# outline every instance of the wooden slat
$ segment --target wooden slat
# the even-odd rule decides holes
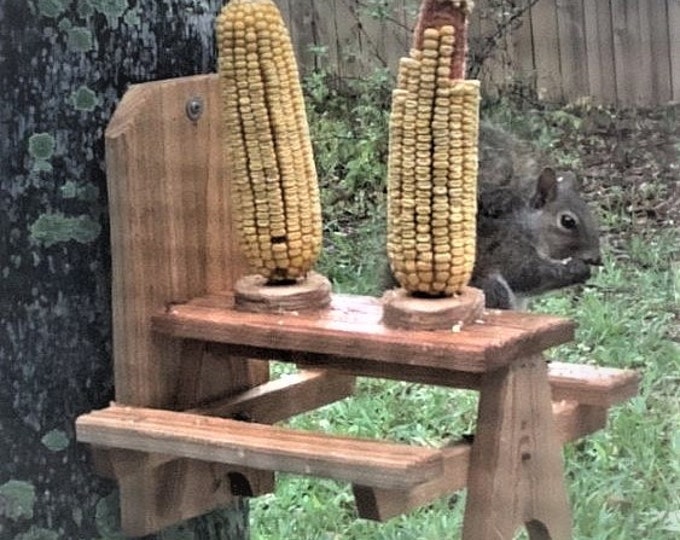
[[[428,366],[453,371],[482,372],[504,365],[521,356],[538,352],[573,339],[574,324],[570,321],[555,317],[513,312],[494,312],[489,314],[484,324],[471,325],[456,333],[452,332],[402,331],[388,328],[381,324],[382,308],[378,300],[365,297],[334,296],[331,308],[317,313],[261,314],[240,312],[230,309],[211,308],[193,304],[176,305],[153,318],[153,328],[158,332],[177,337],[256,347],[325,354],[384,362],[385,370],[399,370],[401,365]]]
[[[161,453],[203,461],[332,478],[380,488],[408,488],[438,476],[443,472],[442,451],[397,444],[310,433],[260,424],[205,417],[192,414],[141,408],[112,406],[80,417],[76,424],[78,440],[98,446],[131,450],[148,453]]]
[[[609,0],[583,0],[588,77],[590,92],[596,103],[616,104],[616,85],[611,13]]]
[[[620,105],[629,106],[636,106],[648,104],[650,100],[651,90],[651,59],[647,60],[642,53],[642,41],[640,14],[638,0],[611,0],[612,8],[617,90]]]
[[[680,101],[680,34],[677,30],[680,26],[680,0],[667,0],[668,18],[669,36],[670,57],[671,67],[672,99],[675,101]]]
[[[407,490],[389,490],[357,485],[353,487],[358,512],[361,518],[384,521],[434,501],[443,496],[451,494],[465,487],[467,482],[470,453],[470,443],[460,443],[442,448],[444,463],[444,471],[441,476]],[[606,408],[581,405],[573,401],[562,401],[551,404],[557,439],[563,444],[576,440],[605,427],[607,412]]]
[[[668,14],[664,0],[641,0],[639,7],[642,19],[646,17],[645,25],[642,29],[645,33],[645,50],[648,55],[652,78],[651,85],[652,91],[648,105],[664,104],[670,101],[672,97],[671,68],[669,40],[669,33]],[[677,27],[674,27],[674,32],[677,32]]]
[[[239,418],[258,423],[272,424],[292,417],[299,414],[316,409],[352,395],[355,378],[352,376],[320,371],[303,371],[299,373],[286,375],[245,391],[234,396],[224,398],[184,412],[226,418],[238,416]]]
[[[353,489],[358,513],[361,518],[379,521],[385,521],[391,518],[432,502],[444,495],[452,493],[465,487],[467,482],[470,448],[470,444],[459,444],[455,446],[442,448],[443,460],[443,473],[436,478],[408,490],[389,490],[354,484]]]
[[[542,0],[532,7],[531,12],[532,27],[534,32],[534,41],[537,45],[534,49],[534,57],[537,73],[537,90],[539,97],[551,101],[559,101],[563,99],[562,80],[560,65],[557,18],[556,13],[556,0]]]
[[[586,42],[584,30],[585,24],[583,16],[583,7],[582,0],[556,0],[559,38],[560,69],[562,76],[562,89],[564,97],[567,101],[573,101],[580,97],[588,95],[589,91],[587,71],[587,65]]]
[[[603,407],[608,407],[625,401],[638,394],[639,389],[640,375],[635,371],[579,364],[552,362],[549,366],[549,379],[552,389],[553,400],[573,400],[582,404]]]
[[[108,126],[105,136],[111,231],[112,275],[113,348],[116,399],[127,404],[165,408],[188,408],[202,402],[261,383],[268,378],[268,366],[263,362],[251,363],[222,356],[214,346],[179,340],[157,339],[149,325],[150,314],[171,303],[227,288],[242,274],[244,266],[232,229],[227,167],[221,139],[220,100],[216,75],[208,75],[133,85],[124,96]],[[143,471],[123,490],[124,528],[137,534],[148,534],[177,521],[204,513],[227,502],[222,491],[212,501],[203,492],[191,500],[192,487],[212,482],[220,467],[209,468],[181,461],[168,469],[169,478],[161,470]],[[203,106],[203,115],[193,120],[186,115],[187,102],[195,97]],[[169,505],[162,507],[142,495],[162,490]]]
[[[283,376],[231,397],[223,398],[183,412],[197,415],[239,419],[260,423],[272,424],[315,409],[347,397],[353,393],[355,377],[341,374],[309,370]],[[100,475],[114,479],[142,470],[129,465],[130,461],[124,451],[99,449],[95,448],[93,454],[97,471]],[[158,453],[148,454],[143,464],[148,469],[155,469],[178,458],[175,456]],[[269,490],[271,483],[244,470],[240,473],[247,477],[254,490],[263,489]]]
[[[554,423],[557,438],[563,444],[574,441],[599,430],[605,428],[608,410],[604,407],[585,405],[580,404],[575,401],[569,401],[566,400],[552,403],[552,407]]]
[[[512,32],[513,53],[512,57],[513,63],[516,73],[522,81],[531,83],[534,87],[536,74],[534,59],[534,46],[530,11],[528,11],[521,17],[521,26]]]

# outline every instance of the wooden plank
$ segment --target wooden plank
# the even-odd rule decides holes
[[[637,395],[639,391],[640,375],[636,371],[579,364],[553,362],[549,363],[549,379],[552,390],[552,399],[556,401],[565,400],[573,400],[585,405],[600,407],[609,407],[623,402]]]
[[[316,409],[352,395],[355,378],[351,376],[311,370],[286,375],[245,391],[237,395],[224,398],[185,412],[210,416],[245,419],[258,423],[272,424],[292,417],[299,414]]]
[[[162,410],[115,406],[79,417],[76,426],[79,440],[96,446],[124,449],[147,453],[159,453],[203,461],[332,478],[375,487],[393,489],[411,487],[440,475],[443,469],[442,453],[437,450],[376,441],[310,433],[278,427]]]
[[[620,105],[627,106],[637,106],[649,103],[651,92],[651,62],[647,61],[642,52],[642,38],[639,6],[637,0],[611,0],[612,8],[617,90]]]
[[[177,79],[132,86],[119,105],[106,131],[106,148],[111,230],[112,274],[113,346],[116,400],[122,403],[165,408],[183,408],[263,382],[268,378],[268,366],[262,362],[251,363],[220,356],[212,348],[199,343],[160,339],[150,331],[149,316],[167,304],[229,287],[243,271],[243,261],[232,234],[227,175],[223,156],[218,85],[215,75]],[[186,487],[210,482],[219,471],[185,463],[173,467],[172,474],[182,471],[200,476],[166,479],[157,471],[140,472],[135,489],[129,491],[132,500],[123,503],[128,509],[124,523],[125,528],[146,534],[190,516],[199,515],[224,504],[225,498],[220,494],[206,507],[206,496],[186,497]],[[140,498],[142,494],[163,489],[168,498],[182,504],[165,509],[164,515],[155,513],[152,502]],[[186,113],[187,103],[194,99],[204,108],[200,117],[192,121]],[[212,371],[217,362],[220,366],[220,371]],[[173,495],[168,489],[182,490]]]
[[[552,403],[552,407],[555,431],[558,440],[563,444],[574,441],[606,427],[607,413],[607,408],[580,404],[578,402],[566,400]]]
[[[460,490],[466,486],[467,480],[470,450],[470,445],[463,443],[450,447],[442,447],[443,463],[443,473],[436,478],[408,490],[389,490],[354,484],[353,491],[358,513],[361,518],[379,521],[386,521],[391,518],[432,502],[442,496]]]
[[[299,68],[300,72],[304,73],[315,68],[315,56],[311,49],[319,44],[319,37],[316,26],[316,23],[318,19],[314,0],[290,0],[290,6],[288,9],[290,19],[288,28],[293,42]]]
[[[391,3],[389,19],[382,22],[384,61],[391,74],[397,75],[399,62],[402,57],[408,56],[410,49],[412,38],[409,16],[408,3],[406,0],[398,0]]]
[[[484,324],[470,325],[459,332],[402,331],[388,328],[381,324],[382,309],[378,299],[334,295],[331,307],[321,312],[307,313],[269,314],[247,313],[230,309],[225,298],[225,309],[206,307],[192,303],[171,306],[166,312],[152,318],[153,330],[170,336],[256,347],[333,355],[351,358],[383,361],[386,370],[398,370],[404,365],[436,367],[451,371],[483,372],[507,364],[522,355],[536,353],[573,338],[574,324],[570,321],[554,317],[514,312],[489,312]]]
[[[680,0],[667,0],[669,39],[671,70],[672,100],[680,102],[680,34],[677,30],[680,26]]]
[[[513,31],[511,38],[513,47],[513,65],[515,72],[515,77],[528,84],[532,87],[535,87],[536,79],[536,72],[534,58],[534,50],[533,33],[531,21],[531,14],[528,10],[520,19],[521,23],[519,27]]]
[[[658,76],[663,74],[663,70],[668,68],[668,61],[664,64],[663,47],[655,51],[653,49],[653,43],[660,39],[667,47],[668,40],[663,31],[669,29],[665,23],[659,28],[651,25],[652,17],[651,11],[660,12],[661,8],[665,8],[663,0],[637,0],[639,27],[639,59],[641,63],[641,71],[638,77],[643,79],[637,81],[638,93],[637,104],[641,106],[650,106],[658,102]],[[654,55],[656,51],[660,56]]]
[[[358,512],[360,517],[377,521],[386,521],[391,518],[432,502],[443,496],[451,494],[466,486],[469,469],[470,443],[459,443],[442,448],[444,463],[444,471],[441,476],[407,490],[390,490],[354,485],[353,489]],[[553,418],[557,439],[563,444],[576,440],[605,427],[607,414],[606,408],[581,405],[573,401],[563,401],[552,404]]]
[[[587,62],[588,81],[591,95],[595,103],[616,104],[616,87],[611,16],[611,8],[608,0],[583,0]]]
[[[571,520],[564,480],[559,443],[553,424],[546,364],[539,355],[484,375],[481,388],[476,432],[471,451],[468,481],[468,491],[462,538],[468,540],[499,538],[513,538],[516,531],[525,524],[531,538],[566,540],[571,538]]]
[[[533,42],[538,45],[534,48],[534,57],[537,73],[537,92],[539,97],[547,101],[562,101],[564,96],[562,89],[562,75],[561,75],[556,4],[556,0],[540,0],[531,10],[532,31],[534,35]]]
[[[272,424],[348,397],[353,393],[355,377],[346,375],[311,370],[283,376],[236,395],[205,404],[198,408],[182,411],[191,414],[229,418]],[[97,471],[100,475],[114,479],[133,473],[140,473],[140,467],[129,467],[129,452],[94,448],[93,455]],[[273,483],[265,481],[262,474],[255,475],[245,469],[239,473],[248,479],[256,494],[265,493],[261,489],[272,490]],[[167,454],[154,453],[148,455],[143,465],[149,469],[154,469],[178,458]]]
[[[582,0],[556,0],[559,38],[560,67],[562,76],[562,86],[564,98],[568,101],[574,101],[589,94],[587,63],[588,58],[586,52],[585,25]]]
[[[648,22],[645,30],[650,42],[648,53],[650,54],[649,61],[652,72],[652,96],[649,105],[662,105],[669,102],[672,98],[671,61],[670,54],[670,41],[669,28],[674,28],[677,34],[677,27],[669,27],[668,11],[666,2],[654,0],[643,0],[640,5],[641,15],[643,10],[647,12]]]

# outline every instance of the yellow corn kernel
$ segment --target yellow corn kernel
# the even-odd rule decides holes
[[[400,285],[410,292],[434,296],[450,296],[457,293],[469,282],[474,264],[476,225],[477,146],[479,106],[479,84],[476,80],[451,80],[451,65],[456,46],[454,29],[451,25],[423,30],[422,50],[412,50],[410,58],[401,60],[396,88],[393,93],[389,132],[388,186],[388,227],[387,250],[393,272]]]
[[[220,12],[215,25],[218,53],[218,73],[221,89],[225,144],[231,173],[232,200],[240,245],[252,269],[272,282],[290,280],[305,276],[316,263],[322,245],[322,227],[319,189],[297,66],[289,34],[278,9],[271,0],[231,0]]]

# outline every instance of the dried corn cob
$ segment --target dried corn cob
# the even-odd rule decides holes
[[[452,296],[469,282],[474,263],[476,234],[476,196],[479,82],[452,78],[453,71],[462,69],[455,50],[465,45],[457,43],[457,32],[452,25],[429,27],[421,22],[422,35],[417,37],[416,45],[409,58],[401,60],[397,87],[394,91],[389,134],[390,140],[388,170],[388,229],[387,250],[393,272],[398,282],[409,292],[433,296]],[[467,10],[469,3],[462,2]]]
[[[221,88],[226,143],[232,175],[232,193],[237,228],[242,248],[252,269],[272,282],[303,278],[316,262],[321,248],[322,230],[319,190],[296,61],[289,35],[278,9],[271,0],[231,0],[222,10],[216,21],[216,29],[219,58],[218,70]]]

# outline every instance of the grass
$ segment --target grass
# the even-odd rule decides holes
[[[567,361],[638,369],[644,375],[640,395],[610,411],[607,429],[564,447],[567,483],[573,511],[575,540],[612,540],[625,539],[668,540],[680,537],[680,292],[680,268],[676,262],[680,233],[673,229],[641,227],[632,234],[622,234],[604,248],[606,265],[583,288],[548,295],[534,302],[532,310],[572,317],[579,324],[576,341],[550,351],[550,356]],[[313,135],[316,142],[324,199],[336,201],[336,205],[326,206],[326,249],[318,268],[333,280],[335,291],[375,295],[380,289],[384,195],[384,146],[380,135],[385,127],[385,116],[375,109],[381,105],[377,97],[355,93],[351,105],[325,90],[319,80],[312,83],[320,102],[309,89]],[[349,486],[329,480],[279,475],[277,492],[251,501],[251,523],[253,539],[329,540],[334,539],[379,540],[433,540],[459,538],[466,495],[463,491],[381,525],[357,519]],[[477,393],[372,379],[359,379],[356,396],[290,420],[289,425],[299,428],[436,446],[474,431]],[[606,224],[621,227],[624,205],[603,209]],[[559,133],[558,127],[542,128],[535,118],[530,127],[549,139]],[[557,116],[572,128],[579,123],[573,117]],[[340,133],[347,138],[342,148],[335,147]],[[356,200],[345,196],[358,190],[364,194]],[[281,373],[291,368],[278,363],[274,369]],[[362,151],[357,155],[346,148],[347,144]],[[378,81],[377,94],[386,81]],[[565,163],[574,157],[564,153]]]

